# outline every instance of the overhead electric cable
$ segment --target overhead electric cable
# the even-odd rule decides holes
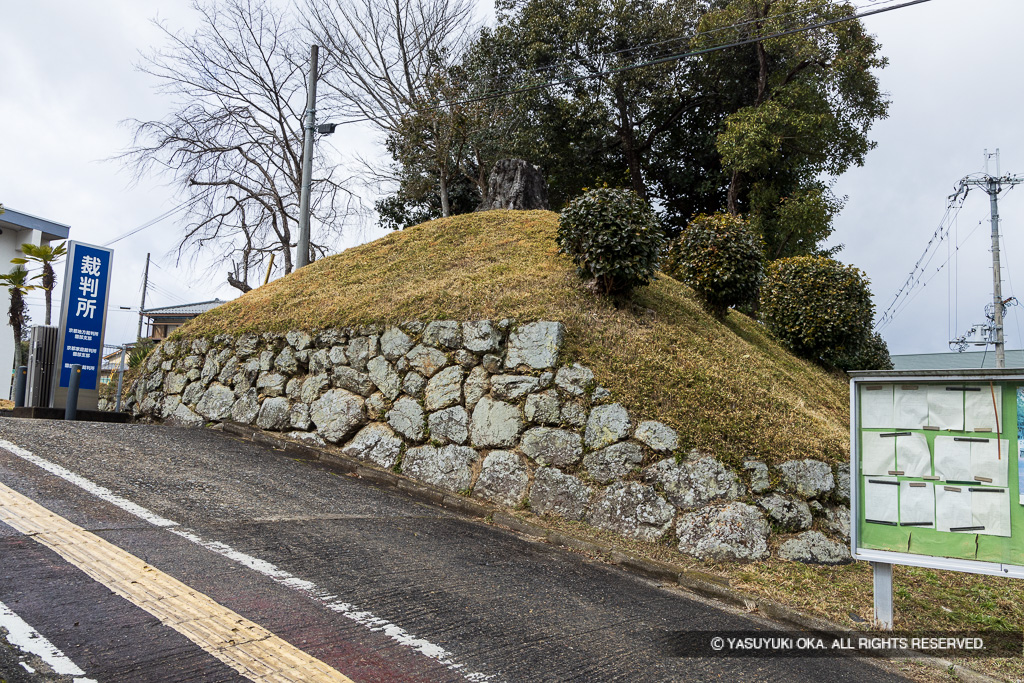
[[[213,191],[214,188],[210,188],[170,209],[164,213],[129,231],[101,245],[107,247],[115,243],[149,228],[164,220],[174,214],[184,209],[197,202]]]

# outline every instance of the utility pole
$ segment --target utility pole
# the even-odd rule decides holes
[[[300,203],[299,230],[296,259],[296,269],[301,268],[309,263],[310,223],[310,194],[315,118],[316,94],[316,86],[318,75],[318,46],[314,44],[311,49],[309,79],[307,91],[307,103],[303,122],[304,134]]]
[[[137,335],[137,339],[141,339],[143,320],[143,312],[145,308],[146,295],[148,284],[148,273],[151,254],[147,252],[146,264],[144,274],[144,280],[142,290],[142,294]]]
[[[971,187],[980,187],[989,195],[991,220],[991,248],[993,263],[993,292],[992,313],[989,317],[993,323],[987,329],[988,334],[979,344],[984,345],[994,345],[996,368],[1005,368],[1005,352],[1003,320],[1006,303],[1003,299],[1001,288],[1001,266],[1000,257],[998,196],[1005,186],[1010,187],[1024,183],[1024,176],[1014,175],[1000,176],[999,149],[993,154],[989,154],[985,149],[986,169],[984,176],[967,176],[960,181],[956,192],[951,199],[955,200],[961,196],[966,197]],[[966,338],[986,326],[979,325],[955,342],[962,350],[967,346]],[[988,169],[989,157],[996,156],[996,176],[990,175]]]

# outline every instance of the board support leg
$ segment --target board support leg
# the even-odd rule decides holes
[[[892,577],[892,564],[880,562],[872,562],[874,595],[874,613],[876,626],[886,630],[893,630],[893,600]]]

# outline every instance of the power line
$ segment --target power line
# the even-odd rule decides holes
[[[109,241],[101,246],[108,247],[115,243],[151,227],[180,211],[189,207],[213,191],[214,188],[210,188],[170,209],[164,213],[129,231]]]

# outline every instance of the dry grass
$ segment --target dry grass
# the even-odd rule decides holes
[[[566,358],[587,364],[614,397],[644,419],[660,419],[679,430],[684,449],[698,448],[735,465],[747,457],[770,462],[809,457],[838,462],[848,457],[848,394],[845,380],[788,354],[751,319],[733,311],[723,325],[704,312],[688,288],[665,275],[634,293],[630,301],[611,302],[583,288],[568,258],[559,255],[555,241],[557,215],[550,212],[493,211],[444,219],[417,226],[322,260],[199,317],[175,336],[191,337],[248,331],[301,329],[439,319],[474,319],[561,320],[568,328]]]
[[[0,410],[12,410],[14,407],[14,401],[8,400],[0,399]]]

